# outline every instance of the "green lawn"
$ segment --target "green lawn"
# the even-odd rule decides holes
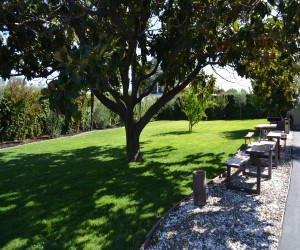
[[[204,169],[207,173],[207,178],[211,179],[226,169],[221,164],[229,157],[244,143],[243,136],[249,131],[253,131],[256,124],[266,122],[265,120],[248,120],[244,121],[204,121],[193,127],[193,133],[188,133],[188,121],[167,121],[153,122],[146,127],[141,136],[141,147],[146,162],[140,163],[125,163],[125,132],[123,128],[92,132],[72,137],[25,145],[0,151],[0,248],[5,249],[78,249],[138,249],[143,242],[146,234],[159,218],[174,204],[192,191],[192,170]]]

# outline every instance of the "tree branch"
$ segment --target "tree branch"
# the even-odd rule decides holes
[[[177,63],[175,59],[179,54],[182,49],[186,49],[188,42],[184,39],[177,47],[174,52],[172,56],[173,60],[169,63],[167,67],[164,71],[162,75],[158,76],[147,89],[148,90],[141,94],[137,100],[137,102],[141,101],[142,99],[150,94],[157,83],[167,75],[171,70],[174,64]]]
[[[124,105],[117,104],[117,103],[109,99],[105,94],[100,92],[100,91],[96,89],[91,89],[92,93],[100,100],[102,104],[106,106],[106,107],[114,112],[120,116],[122,120],[125,120],[126,113],[126,109],[124,106]]]
[[[99,9],[94,5],[97,9],[98,10],[92,10],[92,3],[90,7],[87,7],[77,3],[73,0],[68,0],[68,2],[79,8],[87,14],[91,15],[95,15],[99,16],[99,15],[103,17],[107,16],[109,13],[110,12],[103,9]]]
[[[171,100],[187,86],[197,75],[200,71],[203,66],[204,65],[198,64],[194,71],[190,73],[182,83],[178,85],[168,92],[163,94],[157,101],[157,102],[152,105],[147,111],[143,117],[139,120],[138,125],[139,126],[143,127],[147,125],[147,124],[150,120],[165,104]]]

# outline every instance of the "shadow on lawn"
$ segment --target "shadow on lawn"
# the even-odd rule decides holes
[[[220,135],[226,137],[224,138],[236,140],[239,139],[244,140],[243,136],[244,137],[248,132],[251,132],[251,130],[247,130],[246,129],[242,130],[228,131],[221,132]],[[255,132],[254,137],[257,137],[258,135],[258,131],[254,131],[256,130],[254,128],[252,132]]]
[[[208,171],[207,178],[212,178],[217,175],[220,169],[211,169],[209,164],[217,164],[221,166],[222,154],[200,154],[189,155],[180,162],[166,164],[156,159],[167,156],[175,148],[169,147],[161,148],[146,152],[153,160],[138,164],[129,164],[119,157],[124,154],[124,148],[113,148],[109,146],[102,147],[92,147],[50,154],[30,154],[22,153],[9,160],[8,152],[4,151],[0,152],[0,247],[11,247],[17,244],[24,248],[31,246],[48,249],[79,248],[92,248],[96,246],[100,249],[138,249],[141,245],[147,232],[160,217],[165,212],[171,207],[170,200],[176,202],[182,198],[182,181],[186,181],[186,187],[192,184],[186,180],[191,178],[191,173],[183,168],[188,164],[205,164],[208,168],[201,168]],[[182,170],[169,170],[174,164],[182,166]]]
[[[175,131],[171,132],[161,133],[154,135],[157,136],[161,136],[176,135],[184,135],[192,133],[193,132],[185,131]]]

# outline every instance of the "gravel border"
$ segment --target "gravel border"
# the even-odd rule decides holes
[[[185,199],[174,206],[152,229],[148,234],[144,243],[141,249],[210,249],[278,249],[278,244],[281,233],[281,229],[290,179],[290,175],[292,167],[291,153],[292,137],[292,132],[290,132],[285,150],[281,155],[279,166],[272,169],[272,179],[268,179],[262,178],[260,195],[248,194],[244,192],[225,189],[225,178],[221,176],[214,179],[208,186],[208,193],[207,204],[201,208],[193,204],[193,195],[189,195]],[[250,186],[255,182],[255,178],[250,178],[239,175],[235,181],[241,181]]]

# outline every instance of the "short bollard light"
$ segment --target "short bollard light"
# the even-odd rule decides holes
[[[205,205],[206,204],[207,194],[206,174],[206,172],[202,170],[198,170],[193,172],[193,191],[194,201],[194,205],[201,206]]]

